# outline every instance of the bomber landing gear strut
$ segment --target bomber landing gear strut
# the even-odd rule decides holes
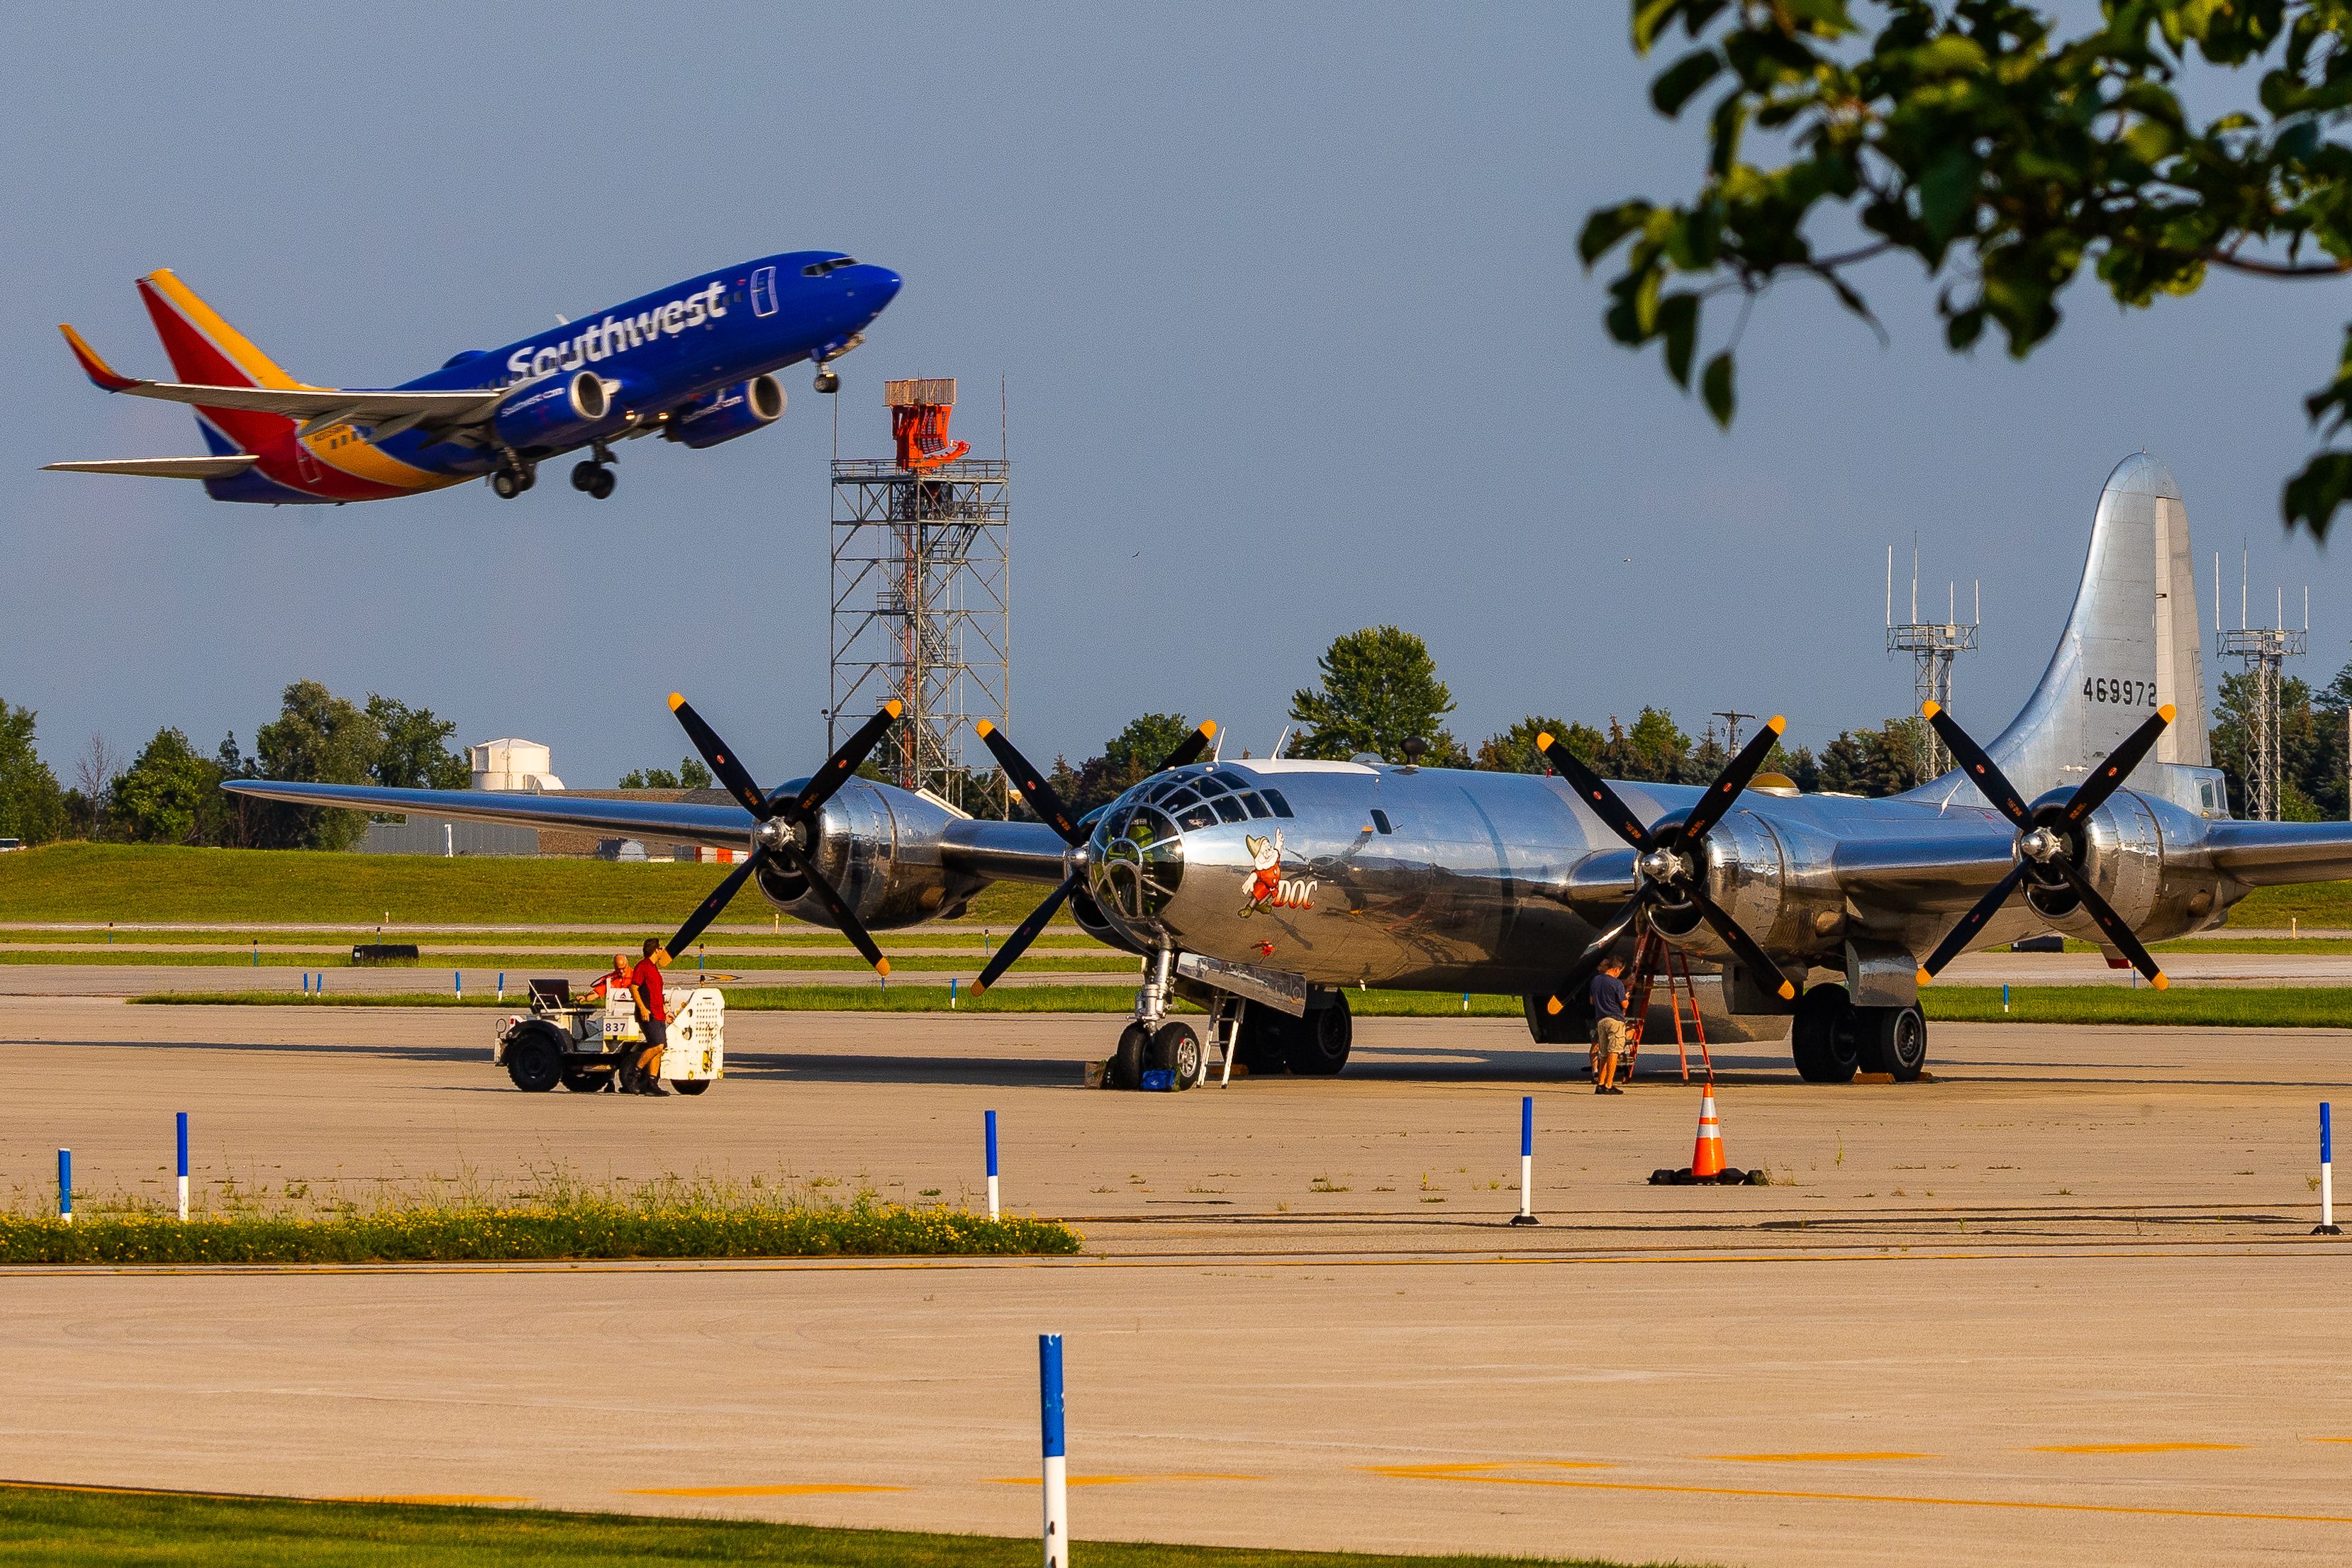
[[[1145,983],[1136,993],[1134,1019],[1122,1032],[1106,1073],[1112,1088],[1139,1089],[1145,1071],[1166,1071],[1171,1075],[1171,1088],[1188,1089],[1202,1078],[1204,1060],[1200,1037],[1190,1025],[1165,1017],[1173,994],[1173,950],[1160,947],[1155,954]]]
[[[1813,1082],[1850,1082],[1858,1071],[1890,1074],[1897,1082],[1916,1081],[1925,1068],[1927,1033],[1923,1013],[1917,1006],[1854,1008],[1846,986],[1832,983],[1807,988],[1800,1000],[1791,1030],[1792,1053],[1801,1078]]]

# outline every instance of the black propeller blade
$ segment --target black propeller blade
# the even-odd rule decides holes
[[[1084,847],[1089,836],[1045,779],[992,723],[982,719],[974,728],[1033,810],[1073,848]],[[1086,877],[1084,866],[1066,876],[1003,943],[971,987],[975,997],[983,993],[1018,959]],[[1195,762],[1208,747],[1219,728],[1213,720],[1204,720],[1160,762],[1155,774]]]
[[[2121,743],[2061,807],[2039,819],[1990,758],[1938,704],[1928,702],[1922,711],[1985,795],[2020,831],[2018,864],[1977,903],[1921,965],[1916,978],[1926,985],[1965,949],[2018,888],[2040,870],[2055,877],[2074,894],[2107,941],[2158,989],[2168,988],[2168,979],[2143,943],[2098,892],[2074,859],[2074,844],[2082,826],[2145,758],[2178,713],[2172,704],[2164,705]]]
[[[802,848],[796,835],[812,828],[819,809],[859,767],[903,708],[895,698],[856,732],[795,796],[767,795],[720,737],[680,694],[672,693],[668,704],[695,746],[730,794],[763,826],[781,818],[786,831],[762,833],[747,860],[705,900],[664,948],[673,955],[701,934],[766,861],[780,858],[803,878],[841,930],[877,972],[887,977],[890,965],[852,909]]]
[[[1538,735],[1537,745],[1548,762],[1582,797],[1606,824],[1636,851],[1639,884],[1619,916],[1572,964],[1547,1007],[1554,1014],[1563,1009],[1562,995],[1575,996],[1646,904],[1688,902],[1748,967],[1771,981],[1782,998],[1794,998],[1797,988],[1775,962],[1703,889],[1701,845],[1761,768],[1785,729],[1785,718],[1775,715],[1726,767],[1685,819],[1663,834],[1643,823],[1604,779],[1548,732]],[[1651,869],[1662,852],[1666,858],[1663,867]]]

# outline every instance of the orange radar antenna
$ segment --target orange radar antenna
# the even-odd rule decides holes
[[[970,451],[969,443],[950,440],[947,431],[957,392],[955,378],[932,378],[885,382],[885,402],[891,410],[897,462],[901,468],[912,471],[934,469],[962,458]]]

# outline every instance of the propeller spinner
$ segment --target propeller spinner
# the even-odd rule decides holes
[[[1785,718],[1774,715],[1727,766],[1684,819],[1658,830],[1643,823],[1603,779],[1548,731],[1538,737],[1538,747],[1549,764],[1636,852],[1637,887],[1612,921],[1572,964],[1547,1007],[1555,1015],[1564,1009],[1562,997],[1575,995],[1587,984],[1607,953],[1646,908],[1689,905],[1757,976],[1767,978],[1783,999],[1795,998],[1796,987],[1765,951],[1706,891],[1704,840],[1755,776],[1785,729]]]
[[[1963,951],[2020,887],[2026,884],[2052,893],[2072,891],[2103,934],[2158,989],[2167,988],[2169,982],[2148,950],[2094,886],[2079,863],[2084,846],[2082,827],[2147,754],[2178,711],[2170,703],[2162,706],[2113,750],[2066,801],[2031,808],[1991,759],[1937,703],[1930,701],[1921,710],[1980,791],[2018,829],[2017,863],[1961,920],[1920,967],[1916,977],[1923,986]]]
[[[781,861],[804,880],[841,930],[878,973],[887,976],[890,965],[854,912],[810,858],[815,825],[823,805],[856,771],[903,709],[894,698],[847,739],[798,792],[766,794],[715,731],[680,695],[673,693],[668,705],[717,778],[755,820],[751,855],[701,904],[667,943],[665,950],[674,955],[694,940],[723,911],[740,888],[770,861]]]

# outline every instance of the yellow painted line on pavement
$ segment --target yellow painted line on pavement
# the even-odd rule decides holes
[[[2259,1512],[2011,1500],[1824,1491],[1609,1481],[1482,1474],[1427,1478],[1465,1482],[1578,1490],[1798,1500],[1822,1500],[2037,1511],[2062,1511],[2137,1517],[2201,1519],[2247,1522],[2313,1522],[2352,1525],[2352,1516]],[[1356,1467],[1360,1469],[1381,1471],[1386,1467]]]
[[[623,1495],[709,1499],[713,1498],[792,1496],[860,1493],[900,1492],[910,1489],[897,1486],[840,1483],[798,1483],[791,1484],[648,1489],[628,1489]]]
[[[1362,1466],[1357,1468],[1371,1472],[1399,1477],[1424,1477],[1432,1479],[1444,1479],[1458,1475],[1475,1475],[1507,1469],[1606,1469],[1619,1468],[1612,1462],[1551,1459],[1458,1463]]]
[[[2352,1444],[2352,1437],[2315,1437],[2305,1439],[2311,1442],[2333,1444]]]
[[[1708,1455],[1700,1457],[1706,1459],[1748,1463],[1783,1463],[1855,1462],[1932,1458],[1939,1456],[1923,1453],[1893,1451],[1859,1451],[1855,1452],[1808,1452]]]
[[[2035,1447],[2028,1451],[2062,1454],[2097,1454],[2101,1455],[2142,1454],[2190,1451],[2234,1451],[2242,1449],[2246,1445],[2228,1443],[2186,1442],[2153,1442],[2044,1446]]]
[[[1127,1484],[1157,1481],[1255,1481],[1264,1478],[1248,1475],[1198,1472],[1171,1472],[1137,1475],[1070,1475],[1066,1479],[1068,1486],[1085,1486]],[[991,1484],[1037,1486],[1042,1484],[1040,1477],[986,1478]]]

